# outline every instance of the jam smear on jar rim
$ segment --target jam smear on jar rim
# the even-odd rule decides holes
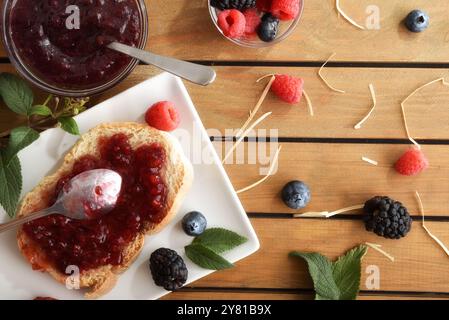
[[[58,88],[73,89],[91,89],[107,83],[114,79],[132,62],[130,57],[106,48],[107,44],[116,41],[132,46],[138,46],[142,36],[142,22],[137,0],[110,0],[106,1],[88,0],[16,0],[10,12],[10,32],[17,54],[25,65],[43,81]],[[74,24],[70,13],[66,13],[68,6],[74,6],[79,7],[79,28]],[[66,27],[69,21],[70,28]]]
[[[59,271],[65,273],[67,266],[76,266],[82,271],[109,264],[114,265],[120,265],[123,260],[123,251],[128,244],[132,242],[139,233],[144,232],[148,224],[158,224],[164,219],[167,213],[165,209],[168,190],[162,176],[162,171],[166,162],[166,151],[158,144],[147,144],[133,150],[126,135],[120,133],[107,138],[99,138],[98,145],[101,156],[98,158],[87,155],[82,157],[76,161],[70,173],[59,180],[55,188],[50,206],[55,202],[61,190],[68,181],[79,173],[95,169],[110,169],[119,173],[123,180],[121,190],[116,207],[109,213],[94,220],[72,220],[60,215],[53,215],[36,220],[24,225],[22,230],[45,252],[49,263]]]

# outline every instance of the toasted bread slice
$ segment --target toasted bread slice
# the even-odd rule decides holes
[[[145,232],[137,235],[134,241],[127,246],[123,252],[123,262],[120,266],[107,265],[91,270],[83,271],[80,276],[80,287],[89,289],[85,296],[92,299],[97,298],[107,293],[115,286],[117,275],[125,271],[138,256],[144,245],[145,234],[150,235],[158,232],[170,221],[177,212],[186,194],[190,188],[193,180],[193,167],[185,156],[178,142],[171,135],[142,124],[134,123],[112,123],[98,126],[83,135],[71,150],[65,157],[62,165],[55,173],[47,177],[33,190],[24,197],[18,211],[18,216],[24,216],[33,212],[44,209],[49,202],[59,179],[71,172],[74,162],[84,155],[100,156],[97,142],[100,137],[109,137],[118,133],[128,134],[130,145],[135,149],[143,145],[151,143],[158,143],[165,149],[167,156],[162,176],[168,188],[166,211],[166,217],[158,224],[150,224],[145,226]],[[67,280],[67,275],[63,274],[51,266],[47,260],[44,252],[20,229],[17,236],[19,249],[33,267],[33,269],[47,272],[59,282],[65,284]]]

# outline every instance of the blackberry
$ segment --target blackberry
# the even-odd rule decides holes
[[[150,268],[154,282],[158,286],[160,286],[169,291],[174,291],[182,287],[187,280],[188,275],[188,271],[183,260],[175,251],[165,248],[161,248],[152,253],[150,260]]]
[[[411,229],[412,223],[412,219],[407,209],[399,202],[385,196],[376,196],[366,202],[363,209],[364,213],[363,220],[364,220],[367,231],[371,231],[382,237],[389,239],[399,239],[406,236]]]
[[[210,0],[211,5],[216,8],[221,10],[232,9],[242,10],[250,8],[254,8],[256,5],[256,0]]]

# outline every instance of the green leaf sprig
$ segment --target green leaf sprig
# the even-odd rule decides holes
[[[9,73],[0,73],[0,95],[8,108],[17,114],[26,117],[27,126],[22,126],[5,132],[0,134],[0,138],[9,135],[9,140],[6,147],[0,149],[0,204],[10,216],[14,218],[22,188],[22,177],[20,161],[17,154],[38,139],[40,135],[38,131],[50,128],[56,124],[69,133],[75,135],[80,135],[78,126],[73,117],[86,109],[86,104],[90,99],[60,98],[49,95],[45,101],[41,104],[34,104],[34,97],[33,92],[27,83],[17,76]]]
[[[4,160],[5,156],[5,151],[0,149],[0,202],[1,206],[5,209],[9,216],[14,217],[15,213],[19,199],[22,187],[22,183],[21,168],[20,162],[17,156],[13,157],[13,158],[9,165],[6,165]]]
[[[307,262],[310,274],[312,278],[316,295],[315,300],[355,300],[360,290],[361,266],[361,262],[366,253],[368,248],[364,244],[354,248],[336,260],[338,261],[332,262],[326,257],[318,253],[313,253],[291,252],[290,256],[303,258]]]
[[[193,262],[204,269],[215,270],[221,270],[234,267],[235,266],[220,255],[223,253],[229,251],[247,242],[247,238],[243,237],[232,231],[221,228],[212,228],[207,230],[201,235],[196,237],[191,244],[185,247],[185,251],[188,258]]]

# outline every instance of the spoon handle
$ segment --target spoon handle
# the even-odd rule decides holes
[[[41,211],[36,212],[26,216],[12,220],[12,221],[2,224],[0,224],[0,233],[2,233],[11,229],[18,226],[37,219],[56,213],[57,211],[55,206],[48,208]]]
[[[117,42],[113,42],[107,46],[109,48],[135,58],[143,62],[157,67],[191,82],[201,85],[206,86],[214,81],[216,77],[215,71],[210,67],[192,63],[168,57],[158,55],[126,45]]]

